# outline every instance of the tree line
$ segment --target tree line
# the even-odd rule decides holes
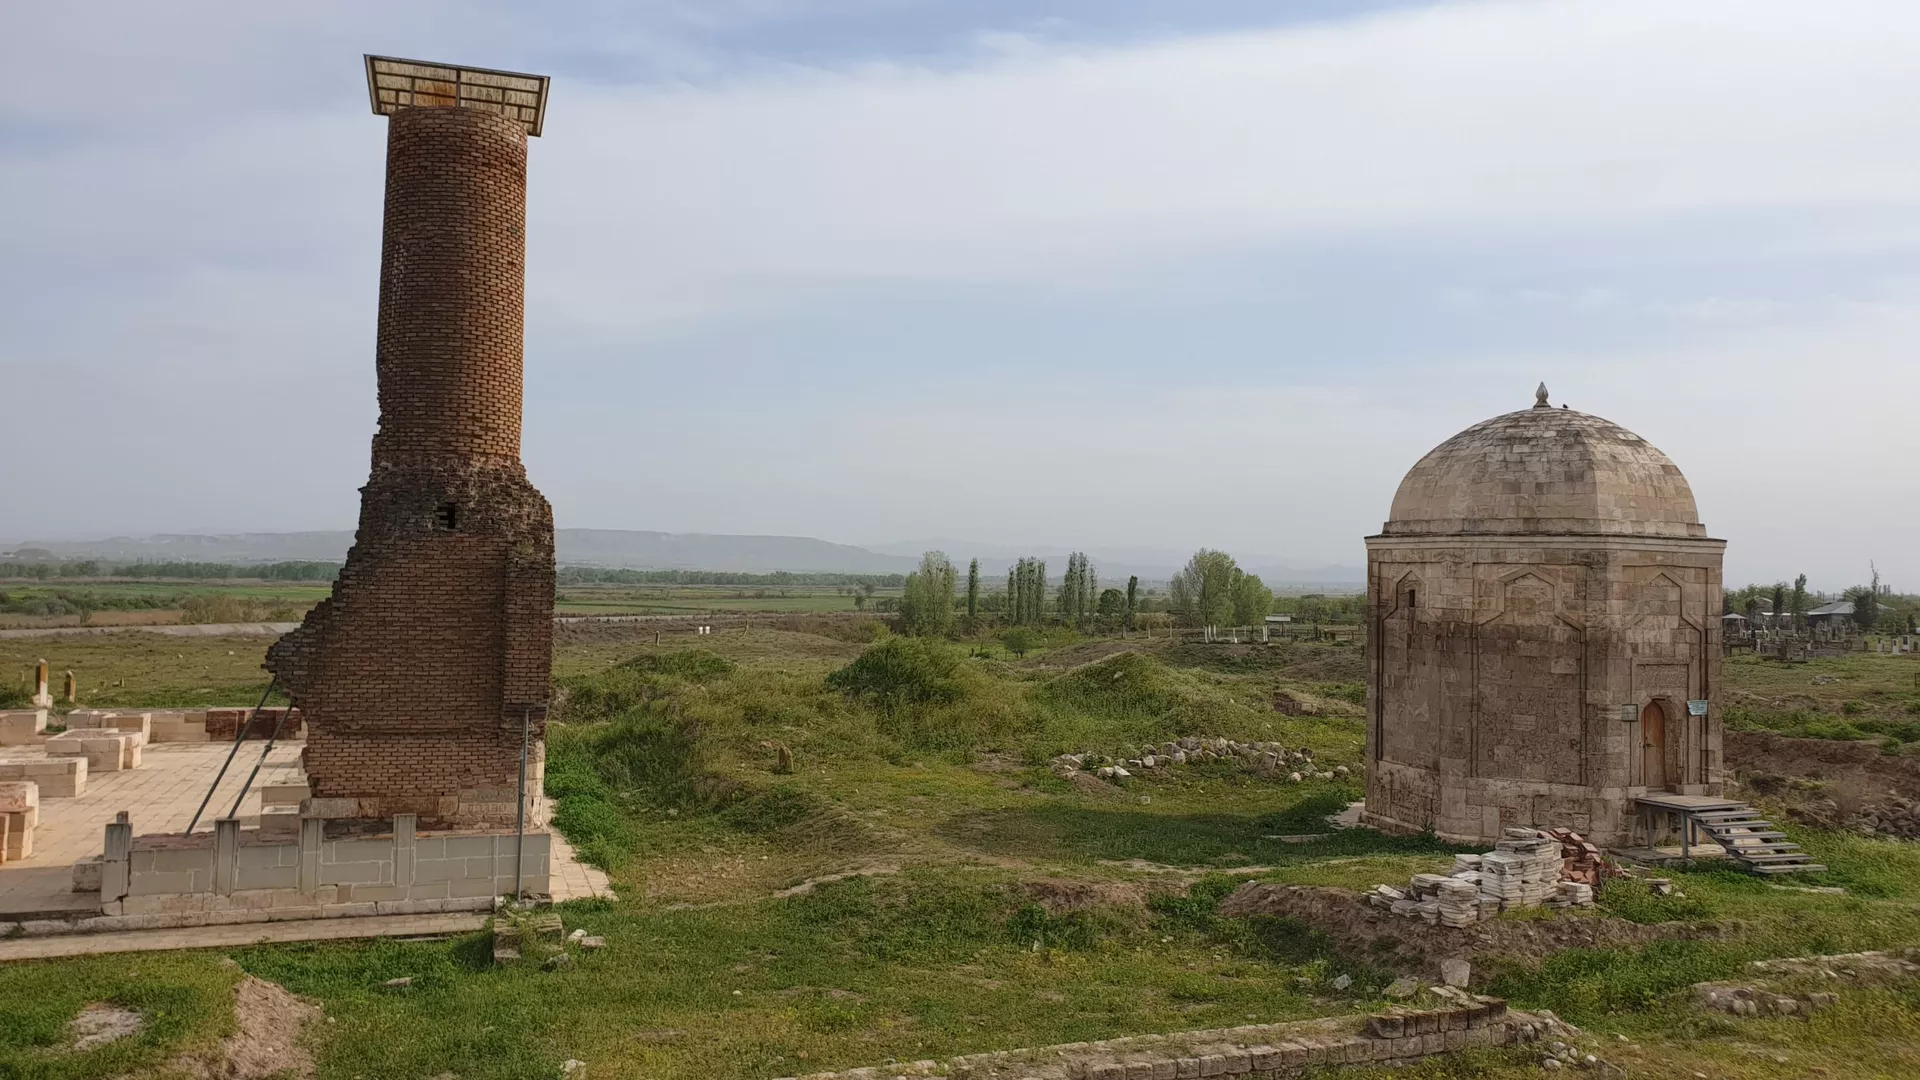
[[[914,635],[946,635],[958,628],[971,635],[989,622],[1009,629],[1047,626],[1133,628],[1139,615],[1162,606],[1141,591],[1138,576],[1130,577],[1124,590],[1114,585],[1102,589],[1097,569],[1085,552],[1072,552],[1057,586],[1050,587],[1047,562],[1036,557],[1022,557],[1009,566],[1003,589],[984,592],[977,558],[969,562],[963,593],[955,593],[960,576],[945,552],[925,552],[918,569],[907,576],[898,608],[902,630]],[[1276,608],[1275,596],[1258,575],[1244,572],[1229,553],[1201,548],[1173,578],[1163,605],[1178,621],[1190,626],[1259,624]],[[1331,618],[1343,602],[1323,604]]]
[[[97,560],[77,560],[66,562],[0,562],[0,578],[40,580],[79,578],[103,578],[200,580],[221,579],[303,581],[330,581],[338,576],[342,563],[326,561],[287,561],[259,564],[174,561],[124,564],[104,564]]]
[[[776,571],[765,573],[731,572],[677,569],[647,570],[570,566],[558,568],[557,579],[560,585],[609,584],[713,586],[821,586],[863,589],[869,597],[873,590],[900,588],[907,576],[897,573],[874,574]]]

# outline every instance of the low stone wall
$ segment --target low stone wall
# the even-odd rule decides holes
[[[1498,1047],[1532,1042],[1560,1029],[1553,1019],[1509,1012],[1505,1001],[1459,993],[1449,1007],[1423,1010],[1399,1009],[1368,1017],[1347,1017],[1147,1036],[955,1057],[945,1062],[932,1061],[813,1074],[803,1080],[890,1080],[894,1078],[949,1077],[959,1080],[1184,1080],[1217,1077],[1277,1077],[1298,1075],[1312,1069],[1352,1064],[1403,1064],[1469,1047]]]
[[[76,888],[83,890],[97,880],[103,915],[152,920],[122,927],[189,925],[177,916],[222,916],[198,920],[221,922],[490,909],[495,897],[514,893],[516,836],[512,831],[420,832],[413,816],[403,815],[368,832],[367,823],[332,823],[320,818],[302,818],[297,838],[280,838],[241,828],[237,819],[219,819],[211,833],[133,836],[131,822],[122,819],[107,826],[103,855],[75,865]],[[520,860],[521,890],[528,895],[546,895],[550,890],[551,836],[543,830],[527,832]]]

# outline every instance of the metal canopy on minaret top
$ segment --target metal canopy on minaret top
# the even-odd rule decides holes
[[[497,113],[520,123],[530,137],[541,135],[550,80],[547,76],[366,54],[365,60],[368,88],[373,111],[380,115],[390,115],[404,107],[462,107]]]

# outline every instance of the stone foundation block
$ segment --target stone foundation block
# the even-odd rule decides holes
[[[25,812],[4,814],[7,824],[5,844],[5,861],[11,862],[32,857],[33,851],[33,837],[34,829]]]
[[[39,788],[36,782],[29,780],[15,780],[11,781],[0,781],[0,813],[24,813],[28,811],[36,811],[39,804]]]
[[[144,741],[150,738],[152,727],[152,714],[145,712],[112,712],[101,718],[100,728],[114,730],[127,734],[138,734]]]
[[[310,791],[306,783],[296,784],[274,784],[262,785],[259,789],[262,807],[291,806],[297,812],[303,801],[310,797]]]
[[[95,855],[76,861],[72,866],[72,891],[78,893],[99,893],[102,882],[102,856]]]
[[[44,740],[47,723],[47,711],[43,709],[0,711],[0,746],[36,745]]]
[[[87,762],[82,756],[18,762],[0,762],[0,780],[31,780],[39,786],[39,793],[41,798],[74,797],[82,793],[87,775]]]

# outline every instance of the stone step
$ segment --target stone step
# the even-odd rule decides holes
[[[1764,875],[1810,872],[1823,872],[1827,869],[1823,864],[1806,863],[1802,864],[1784,864],[1758,865],[1750,867],[1753,872]]]

